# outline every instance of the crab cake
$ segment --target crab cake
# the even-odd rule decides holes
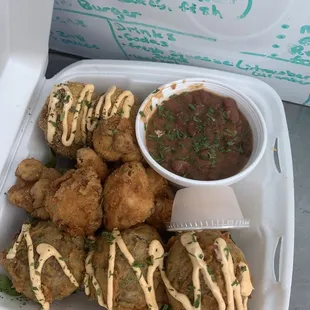
[[[108,298],[112,304],[114,310],[131,310],[149,309],[144,292],[139,282],[143,278],[144,281],[148,281],[148,269],[153,263],[153,258],[149,254],[150,243],[155,240],[161,243],[160,237],[154,228],[145,224],[141,224],[129,229],[125,230],[120,233],[115,231],[113,233],[103,232],[97,241],[95,250],[89,254],[86,263],[86,270],[91,272],[86,274],[85,283],[86,293],[93,299],[97,299],[101,306],[109,304]],[[156,269],[152,278],[154,283],[148,287],[147,292],[154,293],[156,297],[156,302],[160,308],[166,301],[166,295],[163,283],[160,276],[160,271]],[[134,259],[131,265],[125,255],[126,249]],[[120,248],[118,241],[123,242],[124,246]],[[114,290],[108,292],[108,285]],[[111,268],[114,261],[114,269]],[[114,281],[112,285],[107,283]],[[112,251],[114,246],[115,252]],[[135,272],[139,273],[138,276]]]
[[[11,247],[0,254],[0,262],[8,273],[17,292],[20,292],[28,298],[40,303],[43,306],[47,307],[52,301],[61,299],[72,294],[79,287],[83,280],[84,274],[84,262],[85,258],[84,245],[84,239],[81,237],[72,237],[58,228],[52,222],[38,222],[35,224],[24,224],[20,235],[14,239]]]
[[[166,261],[166,268],[167,276],[171,284],[176,291],[185,295],[185,300],[189,304],[194,305],[196,309],[201,306],[201,310],[210,310],[227,309],[228,304],[235,305],[235,309],[239,310],[247,309],[246,305],[249,297],[253,289],[248,265],[242,252],[239,248],[231,239],[228,233],[222,233],[219,231],[208,230],[204,231],[182,233],[175,238]],[[175,299],[171,293],[167,290],[170,303],[173,309],[184,309],[184,305]]]
[[[54,86],[50,94],[47,98],[44,106],[41,112],[39,120],[39,127],[43,130],[47,142],[50,146],[57,154],[70,158],[75,158],[77,150],[88,144],[90,140],[88,131],[87,130],[87,118],[88,110],[91,105],[92,98],[94,93],[94,85],[74,82],[70,82]]]

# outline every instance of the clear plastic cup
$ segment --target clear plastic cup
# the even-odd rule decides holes
[[[167,223],[167,230],[172,231],[197,230],[212,229],[230,229],[247,228],[250,224],[250,220],[244,218],[234,192],[232,188],[224,186],[220,187],[192,187],[179,190],[176,194],[173,205],[171,219],[170,223]]]
[[[137,140],[143,156],[148,163],[154,170],[179,188],[194,186],[227,186],[236,183],[250,174],[257,165],[265,153],[267,142],[267,131],[265,121],[260,111],[254,102],[248,97],[242,93],[226,84],[216,81],[204,79],[191,78],[177,81],[166,84],[160,87],[147,97],[142,104],[136,119],[136,132]],[[147,122],[156,110],[158,105],[162,105],[164,100],[168,100],[171,95],[178,94],[189,91],[199,90],[197,89],[204,89],[221,96],[233,98],[236,102],[239,109],[249,122],[253,135],[253,150],[248,162],[242,170],[236,174],[228,178],[218,180],[206,181],[201,181],[189,179],[177,175],[172,172],[167,170],[155,161],[149,153],[146,144],[146,138],[145,131]]]

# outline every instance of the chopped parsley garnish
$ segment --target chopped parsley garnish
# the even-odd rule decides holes
[[[60,115],[60,121],[63,121],[65,116],[65,112],[62,112]]]
[[[146,265],[143,263],[139,263],[141,262],[134,261],[132,265],[132,267],[141,268],[142,268]]]
[[[152,291],[152,287],[150,285],[148,288],[149,293],[150,292]]]
[[[242,146],[241,144],[237,150],[239,153],[244,153],[244,151],[242,147]]]
[[[239,283],[237,279],[235,279],[231,285],[231,286],[235,286],[239,285]]]
[[[109,271],[109,275],[108,278],[109,278],[114,275],[111,271]]]
[[[194,286],[190,284],[190,285],[187,286],[188,291],[194,291],[195,287]]]
[[[228,141],[227,144],[229,146],[231,146],[235,144],[235,142],[233,141]]]
[[[212,269],[208,266],[207,267],[207,271],[211,278],[214,283],[216,280],[215,276]]]
[[[227,260],[229,259],[229,248],[227,247],[224,248],[225,255]]]
[[[73,106],[70,108],[70,112],[75,113],[79,111],[75,106]]]
[[[204,259],[204,255],[203,254],[199,254],[199,258],[202,259]]]
[[[194,115],[193,118],[194,122],[201,123],[202,123],[202,120],[196,115]]]
[[[106,239],[109,244],[113,244],[113,242],[115,239],[115,238],[112,233],[105,231],[100,234]]]
[[[153,94],[157,93],[160,89],[158,88],[156,89],[152,92]]]
[[[49,120],[51,121],[47,121],[56,128],[57,127],[57,123],[53,121]]]
[[[194,305],[195,308],[199,308],[201,296],[202,295],[198,294],[196,300],[195,300],[193,305]]]
[[[172,99],[177,98],[179,96],[176,94],[171,95],[169,98]]]
[[[223,130],[229,134],[229,135],[234,136],[235,136],[235,133],[230,130],[226,128]]]
[[[241,268],[240,268],[242,273],[247,271],[247,267],[245,266],[241,266]]]
[[[145,113],[142,111],[141,111],[138,113],[142,116],[140,117],[146,117]]]
[[[99,288],[97,289],[96,290],[96,295],[99,296],[103,293],[102,292],[100,288]]]
[[[171,308],[171,306],[167,304],[166,304],[162,306],[161,309],[162,310],[170,310]]]
[[[154,262],[154,257],[152,254],[150,257],[149,255],[146,259],[146,264],[149,266],[153,266]]]
[[[194,111],[196,110],[196,106],[192,104],[189,104],[189,108]]]

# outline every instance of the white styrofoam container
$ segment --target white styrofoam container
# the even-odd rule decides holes
[[[233,232],[234,239],[245,252],[252,270],[255,290],[249,305],[252,310],[288,310],[292,275],[294,240],[294,203],[292,161],[287,126],[282,102],[276,92],[266,84],[255,79],[234,74],[200,68],[151,63],[118,61],[84,61],[69,67],[47,81],[44,76],[47,61],[48,41],[53,1],[49,0],[0,0],[1,7],[0,14],[1,38],[0,51],[0,102],[1,106],[0,137],[0,249],[6,248],[20,228],[26,216],[24,211],[9,205],[5,193],[15,181],[14,172],[19,162],[26,157],[34,157],[45,162],[49,158],[49,151],[42,134],[37,125],[38,117],[43,104],[54,84],[70,80],[94,83],[98,92],[104,92],[111,84],[116,84],[120,87],[131,90],[142,100],[159,85],[185,77],[203,77],[217,80],[229,84],[250,97],[258,106],[265,119],[268,132],[267,150],[259,165],[245,180],[234,185],[234,189],[245,217],[252,221],[249,229]],[[53,304],[52,309],[99,309],[96,303],[89,303],[83,293],[74,295]],[[21,301],[0,293],[0,310],[20,309]],[[26,310],[39,309],[39,305],[28,301],[22,308]],[[275,165],[278,157],[280,166]],[[280,239],[282,245],[277,247]],[[0,265],[0,273],[4,272]]]
[[[183,64],[222,70],[255,77],[264,81],[276,89],[282,99],[301,104],[310,105],[310,0],[143,0],[55,0],[53,19],[50,40],[51,49],[78,55],[86,58],[139,60]]]
[[[23,128],[13,146],[14,152],[7,162],[2,172],[0,181],[2,185],[0,195],[0,248],[7,246],[22,224],[25,214],[22,210],[13,207],[8,203],[4,193],[15,181],[14,172],[19,162],[26,157],[33,157],[46,162],[49,153],[43,134],[37,125],[38,117],[43,104],[54,84],[70,81],[76,81],[94,83],[98,93],[103,92],[114,83],[124,89],[130,89],[142,100],[153,90],[165,83],[185,77],[203,77],[223,82],[232,86],[249,96],[256,104],[265,118],[268,132],[267,149],[261,161],[252,173],[243,180],[233,186],[244,217],[251,219],[251,228],[233,232],[233,238],[245,253],[252,271],[255,290],[253,294],[253,298],[249,303],[249,309],[260,310],[284,310],[288,308],[292,275],[294,236],[294,204],[292,163],[288,132],[283,106],[279,97],[275,91],[265,83],[255,79],[225,72],[174,65],[139,62],[119,61],[90,60],[77,63],[68,67],[51,79],[41,81],[28,104],[25,108],[32,112],[20,123]],[[71,305],[74,309],[97,308],[96,303],[90,303],[82,296],[74,295],[53,305],[53,309],[68,309]],[[16,309],[16,303],[9,298],[0,299],[0,309]],[[31,304],[24,309],[37,309]],[[280,239],[279,253],[275,252]]]

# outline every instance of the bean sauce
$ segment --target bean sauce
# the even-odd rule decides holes
[[[253,148],[253,135],[248,121],[239,110],[234,99],[226,97],[222,97],[205,90],[191,91],[172,96],[156,109],[147,124],[146,135],[147,147],[152,157],[164,168],[178,175],[195,180],[220,180],[235,175],[245,166],[249,159]]]

